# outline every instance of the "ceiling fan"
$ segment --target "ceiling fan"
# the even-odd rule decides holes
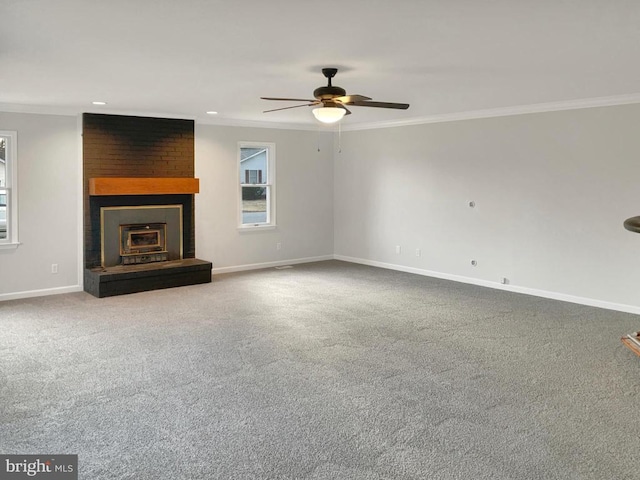
[[[322,86],[313,91],[314,100],[307,99],[264,97],[260,98],[264,100],[289,101],[298,101],[306,103],[289,107],[278,108],[264,111],[265,113],[308,106],[319,106],[313,110],[314,116],[320,121],[326,123],[334,123],[338,121],[345,115],[351,114],[351,111],[345,106],[360,106],[397,109],[407,109],[410,104],[372,101],[371,98],[361,95],[346,95],[346,91],[340,87],[332,85],[332,78],[337,74],[338,68],[323,68],[322,73],[327,78],[328,82],[327,86]]]

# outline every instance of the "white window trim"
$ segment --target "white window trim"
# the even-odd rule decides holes
[[[239,141],[237,148],[237,171],[236,175],[237,189],[237,216],[238,230],[242,232],[253,231],[258,231],[274,229],[277,227],[276,220],[276,144],[268,142],[259,142]],[[240,183],[241,171],[241,148],[257,148],[263,147],[268,148],[267,159],[267,176],[269,188],[268,190],[269,194],[267,218],[270,222],[261,224],[242,224],[242,183]]]
[[[6,239],[0,239],[0,249],[15,249],[20,245],[18,238],[18,177],[17,173],[18,169],[17,138],[17,131],[0,131],[0,136],[8,137],[6,153],[6,163],[5,163],[7,183],[6,188],[9,192],[8,197],[7,220],[8,224],[8,235]]]

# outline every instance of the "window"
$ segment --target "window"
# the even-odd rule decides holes
[[[8,246],[17,246],[17,236],[17,173],[16,156],[17,136],[16,132],[0,131],[0,248]]]
[[[275,226],[275,144],[267,143],[239,142],[239,226],[243,228]]]

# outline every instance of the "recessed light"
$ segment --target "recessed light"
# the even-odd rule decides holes
[[[215,115],[219,113],[216,111],[207,111],[206,113],[210,115]]]
[[[101,101],[93,101],[92,104],[95,105],[105,105],[108,103]]]

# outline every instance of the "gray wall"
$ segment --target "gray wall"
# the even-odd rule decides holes
[[[0,299],[79,290],[79,266],[80,252],[79,233],[80,225],[79,214],[81,202],[81,179],[79,149],[80,139],[77,118],[73,116],[39,115],[0,112],[0,129],[17,131],[18,147],[18,180],[19,240],[21,244],[17,249],[0,249]],[[58,263],[58,274],[52,274],[50,266]]]
[[[512,290],[632,311],[640,313],[640,236],[622,229],[625,218],[640,214],[640,105],[630,105],[370,130],[342,132],[341,153],[336,153],[334,177],[335,199],[335,254],[341,258]],[[508,286],[500,286],[501,276],[509,279]],[[395,252],[396,244],[402,247],[400,255]],[[470,201],[477,203],[475,209],[468,206]]]
[[[214,262],[214,273],[241,269],[249,265],[265,265],[333,256],[333,155],[332,134],[318,132],[204,125],[198,124],[196,128],[196,177],[200,178],[200,194],[196,195],[196,253],[198,258]],[[276,143],[276,218],[277,228],[253,231],[238,231],[238,141]],[[275,249],[280,242],[281,250]]]

